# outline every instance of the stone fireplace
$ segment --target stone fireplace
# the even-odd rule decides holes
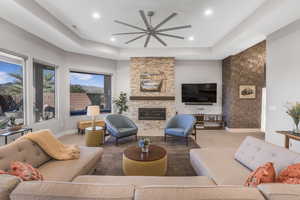
[[[131,58],[130,67],[130,82],[131,94],[129,104],[129,114],[138,126],[140,131],[148,131],[157,130],[162,131],[168,119],[175,115],[175,68],[175,59],[168,57],[139,57],[137,58]]]

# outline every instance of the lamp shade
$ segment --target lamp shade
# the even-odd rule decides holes
[[[96,116],[100,114],[100,107],[98,106],[88,106],[87,111],[87,116]]]

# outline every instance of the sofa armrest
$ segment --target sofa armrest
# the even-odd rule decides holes
[[[267,199],[268,200],[299,200],[300,198],[300,185],[292,184],[291,184],[272,183],[268,184],[262,184],[258,186],[258,188],[264,195]]]
[[[21,181],[18,177],[10,175],[5,174],[1,174],[0,177],[0,199],[3,200],[9,200],[9,196],[10,194]]]
[[[11,200],[34,200],[32,199],[45,200],[53,199],[60,200],[100,200],[111,200],[115,199],[122,200],[132,200],[134,195],[134,186],[128,185],[129,186],[113,185],[115,186],[107,185],[93,184],[79,183],[63,182],[41,181],[31,181],[20,183],[16,189],[12,192],[10,196]]]

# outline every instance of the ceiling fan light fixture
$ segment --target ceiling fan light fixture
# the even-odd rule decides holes
[[[111,42],[115,42],[116,40],[116,38],[115,37],[111,37],[110,40]]]
[[[194,36],[191,36],[187,39],[190,41],[194,41],[195,40]]]
[[[207,9],[204,11],[204,15],[207,16],[211,16],[213,14],[213,10],[211,9]]]
[[[133,25],[117,20],[113,21],[116,23],[139,30],[141,32],[135,32],[119,33],[113,34],[114,36],[127,35],[137,35],[136,37],[126,42],[125,44],[128,44],[132,42],[140,39],[146,36],[147,36],[145,40],[144,47],[148,47],[151,37],[155,38],[158,42],[164,46],[167,46],[167,44],[160,36],[179,39],[184,39],[184,37],[176,35],[169,34],[163,33],[161,32],[167,32],[175,30],[182,29],[191,28],[192,26],[190,25],[180,26],[161,29],[161,27],[176,16],[178,15],[178,14],[174,12],[162,21],[153,27],[151,18],[156,14],[152,11],[148,11],[147,16],[146,15],[144,10],[140,10],[139,12],[142,19],[144,23],[145,27],[141,27]]]
[[[101,16],[98,12],[94,12],[92,15],[93,18],[96,19],[100,19],[101,17]]]

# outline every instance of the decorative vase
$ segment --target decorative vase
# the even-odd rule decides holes
[[[150,146],[146,145],[145,146],[141,148],[142,152],[144,153],[148,153],[149,151],[149,147]]]
[[[299,125],[298,127],[295,123],[294,133],[300,134],[300,132]]]

